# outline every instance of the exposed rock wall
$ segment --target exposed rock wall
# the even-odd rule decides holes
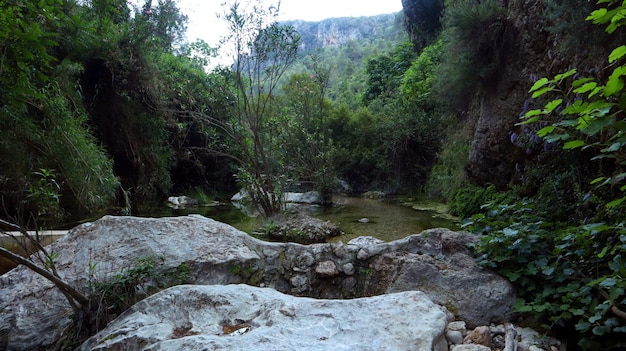
[[[335,18],[331,18],[316,22],[297,20],[284,22],[285,24],[292,25],[301,34],[301,50],[304,52],[313,52],[318,49],[329,47],[337,47],[346,44],[351,41],[358,42],[365,40],[374,40],[378,39],[387,40],[395,40],[403,34],[401,18],[401,14],[384,14],[375,16],[351,18],[352,17]]]
[[[525,151],[512,144],[510,136],[524,111],[524,105],[528,106],[529,95],[528,91],[537,77],[548,75],[548,69],[545,65],[547,52],[550,46],[548,33],[544,29],[545,24],[540,18],[543,8],[543,0],[508,1],[508,14],[505,22],[507,26],[505,39],[514,43],[504,43],[507,50],[498,71],[497,82],[493,82],[492,87],[477,95],[473,110],[469,111],[469,118],[476,119],[473,141],[471,147],[468,171],[469,179],[478,184],[491,183],[502,189],[516,178],[516,171],[524,161]]]
[[[511,133],[532,135],[533,131],[515,125],[523,114],[531,109],[540,107],[539,103],[532,100],[528,91],[534,82],[541,77],[550,77],[574,67],[597,67],[604,59],[600,56],[597,62],[590,62],[588,58],[564,55],[561,50],[564,38],[549,32],[546,28],[551,25],[544,15],[546,8],[545,0],[517,0],[503,2],[507,6],[506,29],[506,42],[501,45],[507,49],[499,67],[497,76],[489,89],[485,89],[475,96],[467,117],[475,121],[475,126],[467,171],[470,181],[480,185],[491,183],[501,188],[520,180],[526,163],[535,157],[537,150],[514,145],[511,140]]]

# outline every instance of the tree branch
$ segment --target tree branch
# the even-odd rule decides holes
[[[604,290],[600,288],[600,294],[606,299],[611,302],[611,309],[610,307],[611,312],[621,319],[626,320],[626,312],[620,309],[610,297],[608,293]]]
[[[17,264],[23,265],[52,282],[59,289],[70,296],[77,302],[82,305],[86,305],[89,301],[87,297],[86,297],[71,286],[50,272],[38,266],[31,261],[0,247],[0,256],[8,259]]]

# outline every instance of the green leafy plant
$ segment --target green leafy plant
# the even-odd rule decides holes
[[[232,112],[232,120],[222,126],[237,145],[237,159],[240,167],[239,180],[252,196],[261,213],[267,217],[281,212],[281,171],[280,166],[273,154],[276,150],[271,147],[272,143],[271,117],[277,109],[275,94],[279,81],[289,66],[293,64],[297,56],[300,37],[293,26],[283,25],[276,22],[278,7],[272,5],[267,8],[258,0],[249,9],[237,2],[229,6],[223,16],[229,28],[228,36],[222,42],[231,44],[232,56],[234,64],[232,74],[235,101]]]
[[[626,66],[618,63],[626,54],[626,46],[620,46],[612,51],[608,58],[611,70],[605,79],[581,76],[573,69],[552,78],[541,78],[529,89],[534,99],[544,99],[543,107],[526,112],[520,125],[532,125],[545,145],[560,145],[566,152],[590,154],[591,161],[600,165],[600,176],[590,180],[590,185],[598,187],[595,192],[596,201],[605,205],[596,207],[594,219],[607,219],[601,222],[565,220],[555,215],[548,207],[531,199],[510,203],[502,202],[484,206],[482,211],[466,223],[472,230],[485,234],[476,247],[481,263],[496,269],[519,288],[518,310],[549,321],[548,327],[559,327],[575,333],[579,346],[586,350],[624,349],[623,335],[626,331],[626,260],[626,220],[624,213],[626,167],[626,123],[624,111],[626,100],[623,77],[626,73]],[[606,31],[612,33],[625,23],[626,6],[619,1],[601,0],[597,3],[606,5],[591,13],[587,19],[597,24],[607,24]],[[579,200],[579,208],[594,195],[589,192]],[[554,184],[566,180],[553,177]],[[551,191],[546,187],[544,195]],[[537,196],[537,201],[546,201]]]
[[[505,199],[510,199],[515,197],[513,193],[499,192],[494,185],[489,185],[485,187],[482,187],[466,184],[461,186],[448,203],[450,213],[465,219],[476,213],[482,212],[482,205],[490,203],[499,203],[506,202]]]
[[[618,65],[619,60],[626,56],[626,44],[612,50],[607,61],[614,66],[606,82],[602,82],[590,77],[579,77],[576,68],[557,75],[553,79],[543,78],[536,81],[529,91],[533,98],[544,97],[554,93],[557,97],[547,102],[544,107],[525,112],[524,121],[519,124],[543,123],[547,125],[537,131],[537,135],[549,143],[561,143],[564,150],[593,150],[596,154],[591,161],[610,160],[613,167],[613,173],[593,179],[592,184],[616,186],[623,192],[626,191],[626,185],[622,185],[626,179],[626,122],[624,110],[626,109],[626,94],[623,78],[626,74],[626,64]],[[606,31],[612,33],[626,22],[619,13],[626,10],[626,6],[617,6],[612,9],[602,8],[593,12],[587,19],[597,24],[608,24]],[[607,202],[606,207],[611,208],[621,205],[626,199],[625,195]],[[598,3],[614,4],[613,2],[602,0]]]
[[[41,169],[33,173],[38,179],[30,185],[27,196],[28,200],[33,202],[35,207],[38,209],[38,215],[57,215],[60,213],[61,209],[59,205],[60,201],[60,193],[61,189],[56,180],[56,175],[54,170],[50,169]]]
[[[626,345],[619,341],[626,330],[626,300],[624,275],[626,259],[626,230],[623,225],[611,226],[599,223],[577,226],[567,226],[549,221],[549,217],[536,211],[537,204],[528,199],[510,204],[496,203],[485,205],[482,212],[473,216],[471,220],[465,222],[465,227],[477,233],[485,234],[475,247],[479,263],[495,269],[513,283],[518,288],[518,297],[515,306],[518,311],[543,321],[547,329],[558,328],[575,331],[578,336],[576,340],[583,349],[596,350],[620,349]]]
[[[140,300],[165,288],[186,283],[189,278],[189,267],[185,262],[174,269],[164,270],[158,267],[164,263],[164,257],[154,257],[150,256],[137,259],[135,265],[116,274],[110,279],[106,281],[94,281],[89,283],[92,288],[92,294],[98,296],[105,302],[105,306],[109,307],[108,313],[114,314],[119,314]]]

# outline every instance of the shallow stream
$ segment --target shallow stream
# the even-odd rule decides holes
[[[403,238],[409,235],[419,233],[427,229],[441,227],[453,229],[459,229],[457,220],[445,214],[445,206],[424,202],[415,202],[409,198],[393,198],[382,200],[375,200],[357,197],[335,196],[333,199],[334,205],[328,209],[317,206],[308,206],[304,208],[307,213],[317,218],[335,223],[345,234],[330,240],[346,242],[353,238],[360,236],[372,236],[385,241],[391,241]],[[194,213],[229,224],[249,234],[260,231],[263,226],[263,219],[256,217],[249,217],[230,204],[221,204],[217,206],[204,206],[181,209],[174,209],[163,206],[143,209],[135,215],[156,217],[184,215]]]

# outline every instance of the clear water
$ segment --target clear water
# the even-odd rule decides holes
[[[314,217],[331,222],[337,225],[345,234],[339,237],[332,238],[331,241],[341,241],[346,242],[353,238],[360,236],[372,236],[385,241],[391,241],[403,238],[410,235],[419,233],[427,229],[440,227],[454,229],[459,229],[457,221],[434,210],[432,205],[421,203],[409,202],[404,199],[373,200],[364,198],[339,196],[333,198],[334,205],[328,209],[317,206],[308,206],[303,208],[306,212]],[[221,204],[217,206],[203,206],[184,209],[172,209],[164,205],[141,209],[136,215],[153,217],[176,216],[191,214],[199,214],[231,225],[249,234],[260,231],[263,226],[263,220],[259,217],[249,217],[230,204]],[[420,208],[424,207],[428,209],[417,210],[413,207]],[[365,224],[363,219],[367,219]]]
[[[458,223],[455,219],[444,216],[433,210],[417,210],[412,207],[416,204],[412,202],[404,202],[399,199],[377,200],[349,197],[338,197],[334,198],[335,205],[331,208],[321,210],[317,213],[313,212],[314,217],[334,222],[345,234],[330,240],[347,242],[353,238],[361,236],[372,236],[385,241],[391,241],[403,238],[410,235],[419,233],[427,229],[440,227],[454,229],[459,229]]]

